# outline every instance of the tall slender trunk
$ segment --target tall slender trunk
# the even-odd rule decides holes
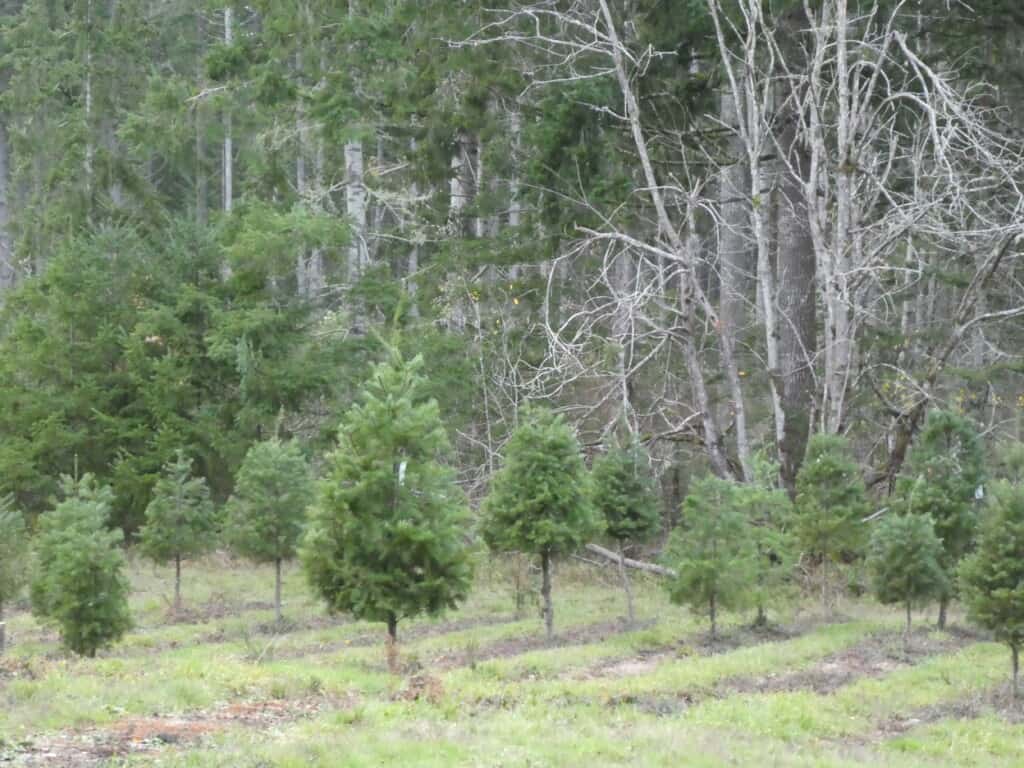
[[[940,598],[939,603],[939,609],[937,623],[937,628],[943,631],[946,627],[947,621],[947,612],[949,600],[946,596]]]
[[[386,652],[388,669],[390,673],[394,674],[398,673],[399,668],[397,628],[398,620],[396,614],[390,613],[387,618],[387,645]]]
[[[4,609],[3,602],[0,600],[0,655],[4,654],[6,643],[6,624],[4,618]]]
[[[278,625],[282,622],[281,596],[282,578],[282,561],[280,557],[275,560],[275,620]]]
[[[180,614],[182,606],[181,597],[181,558],[180,554],[175,554],[175,582],[174,605],[174,611],[176,615]]]
[[[344,150],[346,181],[346,210],[350,226],[352,227],[351,240],[348,250],[348,279],[350,283],[356,282],[365,269],[368,263],[367,236],[367,217],[366,192],[364,176],[364,153],[361,139],[345,142]]]
[[[551,592],[552,587],[551,582],[551,556],[549,552],[545,550],[541,555],[542,577],[542,586],[541,591],[542,595],[546,636],[549,641],[553,639],[554,635],[554,615]]]
[[[633,595],[628,570],[625,566],[624,544],[620,540],[619,545],[619,555],[618,566],[626,597],[628,626],[631,627],[635,624],[635,615]]]
[[[911,602],[908,600],[905,605],[906,619],[904,642],[904,649],[905,653],[909,653],[911,644],[911,633],[912,611]]]
[[[13,241],[9,230],[10,218],[9,146],[6,125],[7,115],[0,115],[0,294],[13,287],[17,277],[17,273],[14,260]]]
[[[716,595],[714,591],[712,591],[709,598],[710,636],[712,640],[717,640],[717,606]]]
[[[823,612],[824,616],[828,617],[831,615],[828,597],[828,582],[829,578],[828,569],[828,554],[822,556],[821,577],[821,596]]]
[[[224,113],[224,136],[222,150],[222,169],[223,173],[222,188],[222,204],[224,213],[230,213],[232,209],[234,176],[233,171],[233,150],[232,117],[230,107]],[[224,42],[227,46],[233,43],[233,11],[231,7],[225,7],[223,12],[224,20]]]

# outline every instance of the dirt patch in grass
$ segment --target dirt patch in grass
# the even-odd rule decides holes
[[[351,702],[323,697],[289,700],[272,700],[230,703],[217,708],[174,715],[126,718],[105,726],[64,731],[7,745],[0,743],[0,763],[17,767],[60,766],[64,768],[93,768],[104,764],[111,759],[152,752],[168,746],[193,746],[209,735],[234,727],[242,727],[263,730],[315,715],[326,710],[350,706]]]
[[[977,718],[987,714],[993,714],[1012,724],[1018,725],[1024,723],[1024,700],[1015,701],[1012,697],[1009,684],[1003,684],[969,697],[943,702],[906,713],[894,714],[879,723],[877,729],[867,738],[874,741],[899,736],[917,727],[924,726],[944,720],[967,720]]]
[[[754,677],[733,678],[725,681],[719,686],[719,692],[724,695],[735,693],[771,693],[804,690],[826,695],[863,678],[881,676],[902,668],[912,666],[934,656],[956,652],[975,641],[968,633],[934,633],[926,629],[914,631],[909,650],[904,649],[902,635],[891,633],[874,634],[843,650],[825,657],[806,669]]]

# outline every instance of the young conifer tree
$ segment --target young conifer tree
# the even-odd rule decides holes
[[[860,554],[865,542],[865,526],[862,522],[870,510],[865,484],[845,438],[837,435],[817,434],[809,441],[806,458],[798,474],[796,484],[797,492],[793,521],[793,531],[803,550],[821,561],[821,595],[823,610],[829,612],[829,564],[838,560],[846,553]]]
[[[407,362],[396,349],[389,349],[387,359],[374,368],[359,403],[346,414],[339,430],[339,445],[328,459],[326,474],[312,507],[300,554],[309,582],[331,610],[348,612],[361,619],[387,623],[389,667],[395,672],[398,621],[422,614],[435,615],[458,604],[467,594],[471,580],[471,565],[465,537],[468,523],[467,504],[450,468],[440,462],[450,449],[436,400],[423,397],[422,357]]]
[[[180,448],[175,459],[165,465],[163,474],[155,485],[152,498],[145,512],[146,521],[139,533],[141,551],[146,557],[161,565],[173,561],[175,566],[174,599],[174,610],[176,614],[181,612],[181,564],[183,559],[201,554],[212,548],[217,524],[214,509],[205,478],[192,476],[192,462]]]
[[[997,640],[1006,643],[1011,650],[1012,670],[1012,690],[1014,699],[1019,695],[1019,661],[1021,648],[1024,644],[1024,486],[1001,481],[990,494],[989,510],[984,517],[976,550],[965,558],[959,569],[959,577],[963,600],[968,610],[968,617],[980,626],[993,632]]]
[[[16,598],[28,580],[29,568],[29,541],[23,515],[15,509],[13,495],[0,496],[0,655],[4,652],[6,641],[4,614],[4,607]]]
[[[539,556],[541,561],[543,605],[546,635],[549,640],[554,637],[554,616],[551,573],[553,559],[578,547],[590,536],[599,531],[599,522],[591,504],[586,469],[575,433],[560,417],[545,409],[532,409],[524,413],[506,447],[503,466],[495,475],[490,492],[483,505],[484,537],[493,552],[518,551]]]
[[[696,612],[708,611],[712,640],[717,637],[717,620],[721,610],[739,608],[750,603],[756,579],[757,554],[748,519],[738,503],[738,486],[731,481],[709,476],[694,482],[683,504],[681,524],[673,531],[668,543],[666,560],[678,573],[667,585],[671,602],[688,605]]]
[[[34,614],[58,624],[63,643],[77,654],[93,657],[97,650],[119,639],[132,625],[127,600],[129,585],[123,573],[124,559],[120,546],[123,540],[122,530],[108,527],[113,494],[109,486],[99,486],[91,475],[87,474],[78,481],[65,477],[63,483],[65,498],[53,509],[40,515],[36,543],[36,561],[30,591]]]
[[[304,525],[307,508],[312,500],[312,484],[308,464],[295,442],[284,443],[274,439],[254,444],[248,451],[236,478],[235,490],[227,505],[225,536],[234,551],[257,562],[273,563],[275,567],[275,620],[281,623],[281,563],[293,557]]]
[[[903,604],[906,613],[905,650],[910,649],[912,610],[948,594],[948,578],[941,564],[943,547],[935,532],[932,518],[919,514],[889,515],[877,524],[870,540],[867,566],[871,576],[873,592],[882,604]]]
[[[942,542],[940,563],[946,573],[947,591],[939,596],[938,628],[945,628],[948,601],[953,597],[954,575],[959,563],[973,546],[977,520],[978,491],[985,479],[983,451],[976,431],[968,420],[952,412],[935,410],[928,414],[925,426],[910,453],[904,473],[897,479],[895,507],[900,513],[930,515],[934,521],[935,532]]]
[[[658,530],[661,520],[658,500],[650,467],[650,458],[639,443],[633,442],[625,446],[617,445],[595,460],[591,472],[591,490],[595,510],[604,522],[607,534],[618,544],[620,574],[626,597],[628,623],[633,626],[635,620],[634,602],[628,571],[623,562],[627,547],[650,538]]]

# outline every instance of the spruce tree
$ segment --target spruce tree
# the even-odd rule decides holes
[[[124,575],[124,558],[120,546],[123,540],[122,531],[108,528],[113,495],[109,486],[99,486],[88,473],[78,481],[65,477],[62,482],[65,499],[39,517],[35,568],[30,587],[33,613],[58,625],[64,645],[77,654],[93,657],[97,650],[119,639],[132,625],[127,600],[129,585]]]
[[[988,512],[983,518],[976,550],[964,559],[959,569],[959,578],[963,601],[967,606],[969,618],[980,626],[993,632],[996,639],[1010,646],[1012,665],[1012,689],[1014,698],[1018,697],[1019,663],[1020,651],[1024,643],[1024,485],[1001,482],[991,492]]]
[[[8,495],[0,498],[0,654],[4,652],[6,639],[4,615],[4,607],[16,598],[28,579],[29,558],[29,545],[28,534],[22,514],[14,508],[13,496]]]
[[[423,398],[422,357],[407,362],[396,349],[389,350],[387,359],[374,368],[359,403],[346,414],[339,430],[339,445],[327,460],[327,471],[311,511],[300,554],[310,584],[331,610],[349,612],[360,619],[387,623],[389,667],[394,671],[398,621],[422,614],[435,615],[458,604],[467,595],[471,579],[471,566],[465,538],[468,511],[465,500],[455,481],[453,471],[439,461],[450,450],[436,400]]]
[[[607,535],[617,543],[620,558],[619,569],[626,597],[628,622],[631,626],[636,620],[629,574],[622,560],[628,546],[648,539],[656,532],[660,524],[660,514],[657,495],[650,469],[650,459],[638,442],[626,446],[617,445],[594,461],[591,474],[591,489],[595,510],[604,522]]]
[[[282,443],[278,438],[252,445],[247,453],[237,476],[235,490],[227,505],[225,535],[229,544],[234,551],[257,562],[273,563],[275,567],[275,620],[281,622],[281,566],[283,561],[293,557],[304,525],[307,508],[312,500],[312,485],[308,464],[295,442]]]
[[[554,617],[551,572],[553,558],[573,550],[599,530],[599,522],[591,504],[586,470],[577,439],[571,427],[560,417],[545,409],[531,409],[523,414],[521,423],[514,431],[506,447],[503,466],[494,477],[491,490],[483,505],[483,536],[494,552],[519,551],[539,556],[541,561],[545,630],[549,641],[554,635]]]
[[[840,559],[845,553],[859,554],[864,545],[865,529],[862,520],[870,512],[865,484],[845,438],[837,435],[817,434],[810,440],[805,461],[798,474],[796,486],[797,490],[793,520],[793,531],[804,551],[821,561],[821,595],[823,610],[829,611],[829,564]]]
[[[877,524],[870,540],[867,564],[875,597],[883,604],[903,604],[906,614],[905,648],[909,651],[911,632],[912,610],[948,593],[948,577],[941,563],[943,552],[942,543],[936,535],[932,518],[918,514],[909,514],[901,516],[890,515]]]
[[[968,420],[952,412],[936,410],[929,413],[923,430],[910,453],[904,474],[898,479],[894,507],[905,514],[929,514],[934,521],[935,532],[942,542],[941,564],[947,575],[946,583],[949,589],[939,597],[938,628],[944,628],[948,603],[955,583],[953,576],[960,561],[972,547],[977,523],[977,504],[976,495],[984,480],[984,456],[977,433]]]
[[[174,610],[176,614],[181,612],[181,564],[183,558],[199,555],[213,547],[217,521],[205,478],[192,476],[192,462],[180,448],[175,459],[165,464],[163,476],[156,483],[151,500],[145,511],[146,521],[139,533],[141,549],[144,555],[158,564],[164,564],[173,561],[175,566],[174,599]]]
[[[709,476],[695,481],[683,503],[681,524],[672,532],[667,547],[666,560],[677,572],[677,576],[667,583],[669,595],[673,603],[689,605],[696,612],[708,611],[711,639],[717,638],[717,618],[721,610],[739,608],[749,603],[756,580],[757,554],[748,519],[738,504],[738,486],[731,481]]]

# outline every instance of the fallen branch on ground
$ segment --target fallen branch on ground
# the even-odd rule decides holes
[[[611,550],[596,544],[591,543],[584,546],[587,551],[598,555],[616,563],[621,563],[627,567],[652,573],[663,576],[674,578],[678,575],[674,570],[663,566],[620,556],[619,554]]]

